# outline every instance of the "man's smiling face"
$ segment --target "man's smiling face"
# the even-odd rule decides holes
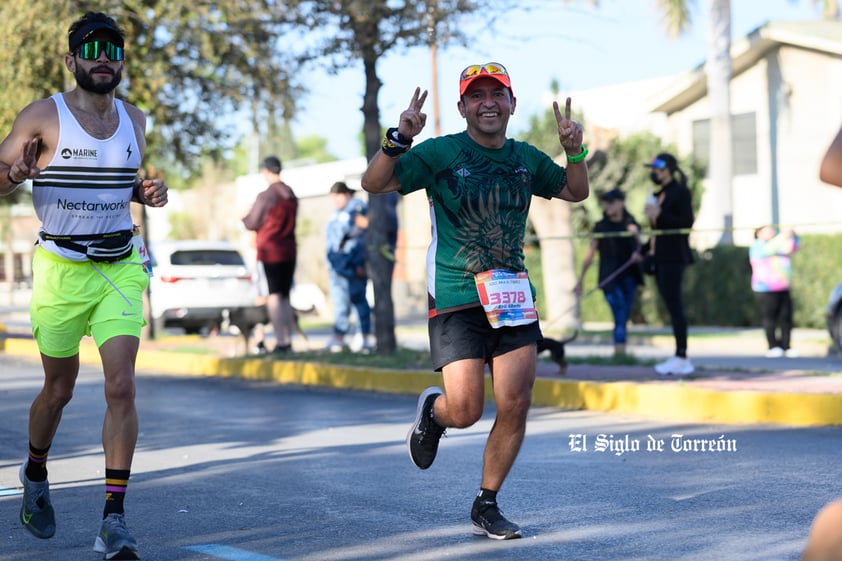
[[[483,77],[473,81],[468,87],[457,105],[460,113],[466,120],[469,134],[474,138],[474,133],[482,137],[495,136],[505,137],[509,117],[514,113],[516,100],[512,95],[510,90],[502,85],[496,79]]]

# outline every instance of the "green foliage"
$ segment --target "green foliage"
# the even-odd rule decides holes
[[[690,325],[747,326],[757,325],[759,322],[756,303],[750,286],[751,270],[748,258],[748,248],[722,244],[697,254],[695,263],[686,269],[683,286],[685,308]],[[660,323],[669,324],[668,314],[660,314]]]
[[[654,186],[649,179],[649,169],[642,165],[651,161],[659,152],[667,152],[677,155],[680,167],[686,172],[689,188],[693,196],[694,210],[698,211],[704,190],[702,182],[704,177],[702,164],[687,158],[681,159],[675,146],[665,146],[659,138],[650,133],[638,133],[613,141],[607,150],[593,150],[588,159],[589,180],[592,196],[573,207],[573,231],[590,231],[603,214],[599,196],[603,193],[613,189],[620,189],[626,193],[626,206],[645,230],[647,226],[641,219],[645,198],[653,191]],[[529,143],[553,157],[561,156],[557,122],[553,110],[550,106],[543,114],[530,116],[528,129],[518,134],[518,139]],[[587,124],[574,107],[573,119],[582,122],[587,133]],[[557,94],[558,84],[553,83],[550,90]]]
[[[645,230],[648,226],[641,218],[645,199],[655,188],[649,178],[650,170],[642,165],[651,161],[658,153],[667,152],[676,155],[680,167],[687,175],[688,187],[692,193],[694,210],[698,212],[704,190],[702,182],[704,178],[700,164],[689,158],[681,158],[674,146],[665,146],[659,138],[649,133],[638,133],[614,141],[607,150],[599,150],[594,152],[588,161],[589,177],[592,196],[574,209],[574,230],[592,231],[593,225],[603,216],[599,195],[613,189],[620,189],[626,193],[626,206]]]
[[[149,117],[145,166],[151,175],[161,168],[169,174],[184,175],[196,170],[202,155],[216,158],[231,145],[235,126],[220,117],[243,112],[244,105],[256,123],[268,122],[268,115],[291,116],[294,110],[293,97],[298,90],[294,81],[299,65],[285,56],[282,40],[284,29],[275,22],[277,8],[274,2],[258,0],[227,0],[210,3],[184,0],[150,0],[139,3],[127,0],[56,2],[49,0],[6,0],[0,7],[0,13],[5,29],[16,31],[0,34],[0,44],[6,53],[26,53],[26,56],[8,56],[0,71],[0,83],[14,86],[0,89],[0,130],[8,131],[14,117],[27,103],[73,86],[72,77],[64,66],[63,56],[67,50],[66,35],[69,24],[88,10],[103,11],[113,16],[126,33],[126,67],[118,95],[143,110]]]
[[[324,163],[334,161],[338,159],[327,151],[328,140],[323,137],[315,135],[311,135],[300,138],[296,143],[296,148],[298,153],[298,157],[302,159],[310,160],[316,163]]]
[[[300,145],[294,142],[291,126],[288,120],[281,121],[271,121],[265,124],[266,133],[260,137],[260,160],[268,156],[273,155],[279,157],[282,162],[285,162],[308,157],[301,154]],[[253,173],[258,170],[247,170],[246,173]]]
[[[563,151],[559,140],[558,127],[553,108],[549,107],[543,114],[529,116],[528,129],[517,135],[518,139],[531,144],[551,157],[556,158],[562,155]],[[580,122],[583,121],[582,115],[575,110],[574,107],[572,118]],[[564,110],[563,105],[560,109]]]
[[[394,353],[388,354],[377,353],[368,355],[345,350],[339,353],[332,353],[326,350],[290,353],[284,356],[284,360],[325,364],[349,366],[361,368],[372,368],[428,371],[432,369],[432,363],[429,351],[410,349],[402,347],[397,347]]]
[[[169,238],[174,239],[198,239],[202,238],[205,232],[204,225],[198,224],[194,217],[189,212],[173,212],[168,215],[170,230]]]
[[[687,268],[683,286],[686,313],[691,326],[714,326],[755,327],[760,325],[759,309],[750,285],[751,273],[747,247],[722,245],[698,253],[694,264]],[[842,281],[842,267],[828,266],[828,262],[835,263],[833,256],[842,253],[842,239],[838,235],[814,235],[801,236],[801,249],[792,258],[794,276],[792,290],[794,305],[794,320],[796,327],[824,329],[825,325],[825,310],[830,291]],[[669,317],[659,297],[653,276],[646,276],[645,286],[641,287],[632,322],[656,325],[669,325]],[[582,301],[581,318],[583,322],[610,322],[612,318],[601,292],[597,291]],[[591,267],[585,278],[585,291],[597,285],[596,267]],[[586,246],[586,240],[577,240],[577,254],[579,262]],[[531,255],[529,259],[540,259],[539,255]]]
[[[67,48],[66,31],[71,19],[68,3],[45,0],[6,0],[0,4],[0,19],[3,23],[4,32],[0,34],[0,48],[6,55],[0,69],[0,84],[5,85],[0,90],[0,138],[4,137],[10,129],[16,115],[30,101],[46,97],[64,88],[66,79],[70,75],[64,67],[63,55]]]
[[[649,133],[639,133],[614,141],[607,150],[593,150],[588,160],[591,195],[587,200],[572,207],[573,230],[581,236],[573,241],[577,273],[581,268],[581,262],[590,242],[588,234],[603,214],[600,196],[604,192],[619,188],[627,194],[626,206],[645,230],[649,227],[642,215],[645,198],[655,189],[649,178],[649,169],[643,166],[661,152],[678,153],[674,146],[665,146],[659,138]],[[551,107],[542,114],[530,116],[528,128],[517,137],[551,155],[561,155],[556,118]],[[598,266],[591,266],[583,283],[585,296],[581,305],[581,317],[582,321],[612,322],[611,312],[600,290],[591,290],[598,285]],[[663,323],[663,318],[668,317],[659,298],[653,281],[650,277],[640,289],[631,320],[637,323]],[[685,171],[693,199],[694,209],[698,211],[703,193],[701,165],[691,160],[678,158],[679,166]],[[538,290],[538,309],[541,316],[545,315],[539,250],[525,254],[530,277]],[[574,107],[573,119],[583,122],[582,116],[577,114]],[[556,94],[559,88],[554,82],[550,89]],[[534,233],[527,231],[527,239],[534,239]],[[540,240],[536,240],[535,247],[540,246]]]
[[[795,325],[822,328],[826,326],[824,315],[830,292],[838,284],[842,282],[842,269],[836,256],[842,254],[842,236],[829,234],[800,235],[800,250],[792,256],[793,278],[792,296],[794,304]]]

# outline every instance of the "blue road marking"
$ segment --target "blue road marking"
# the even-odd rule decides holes
[[[285,561],[282,559],[263,555],[232,547],[216,544],[205,544],[207,545],[187,546],[183,548],[185,549],[201,553],[229,561]]]
[[[0,487],[0,497],[6,496],[10,496],[21,495],[23,491],[19,490]]]

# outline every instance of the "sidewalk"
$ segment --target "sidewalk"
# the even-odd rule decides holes
[[[568,368],[566,376],[560,376],[557,365],[540,356],[534,395],[534,405],[634,414],[688,422],[769,423],[795,426],[842,425],[842,357],[828,355],[829,336],[822,330],[794,330],[793,345],[802,355],[798,358],[765,358],[765,342],[759,329],[690,328],[689,355],[697,370],[693,375],[681,378],[657,376],[650,365],[627,366],[606,364],[613,348],[607,336],[583,334],[567,345]],[[208,376],[231,376],[274,381],[281,383],[323,385],[353,389],[416,394],[429,385],[441,385],[440,375],[432,372],[379,370],[259,358],[241,358],[245,347],[240,337],[219,337],[220,349],[214,356],[161,350],[155,341],[143,341],[137,370]],[[6,325],[5,352],[10,355],[38,356],[34,342],[27,338],[28,320],[25,309],[0,306],[0,324]],[[631,329],[628,351],[641,361],[654,361],[668,357],[672,351],[672,338],[667,330]],[[426,327],[423,320],[397,325],[398,345],[418,349],[428,349]],[[330,333],[327,329],[308,331],[309,349],[322,348]],[[98,363],[100,358],[90,342],[83,347],[82,361]],[[299,350],[303,343],[299,338],[293,342]],[[487,396],[491,396],[490,379],[487,383]]]

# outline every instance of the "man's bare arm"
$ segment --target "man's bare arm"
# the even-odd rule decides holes
[[[399,154],[395,157],[391,157],[381,150],[376,153],[369,163],[368,167],[361,180],[361,184],[364,190],[371,193],[386,193],[400,190],[401,185],[394,173],[395,167]],[[406,146],[403,146],[403,152],[407,149],[413,138],[420,133],[426,122],[426,115],[421,111],[427,96],[427,91],[422,91],[417,87],[412,97],[408,108],[402,112],[397,129],[399,137],[405,139]]]
[[[49,100],[40,100],[30,104],[18,114],[8,135],[0,144],[0,195],[10,194],[25,180],[35,178],[40,172],[39,159],[48,155],[52,157],[52,148],[57,132],[57,115],[54,103]]]
[[[382,151],[378,151],[369,163],[367,168],[361,179],[361,186],[367,192],[379,194],[393,192],[399,190],[401,186],[394,172],[397,159],[391,158],[385,155]]]
[[[571,98],[567,97],[564,112],[561,111],[558,103],[554,102],[553,107],[558,126],[559,141],[568,156],[567,175],[567,186],[557,197],[570,202],[579,202],[589,197],[589,180],[587,166],[584,159],[580,160],[576,156],[584,158],[583,131],[582,125],[571,119]],[[570,161],[572,156],[575,161]]]

